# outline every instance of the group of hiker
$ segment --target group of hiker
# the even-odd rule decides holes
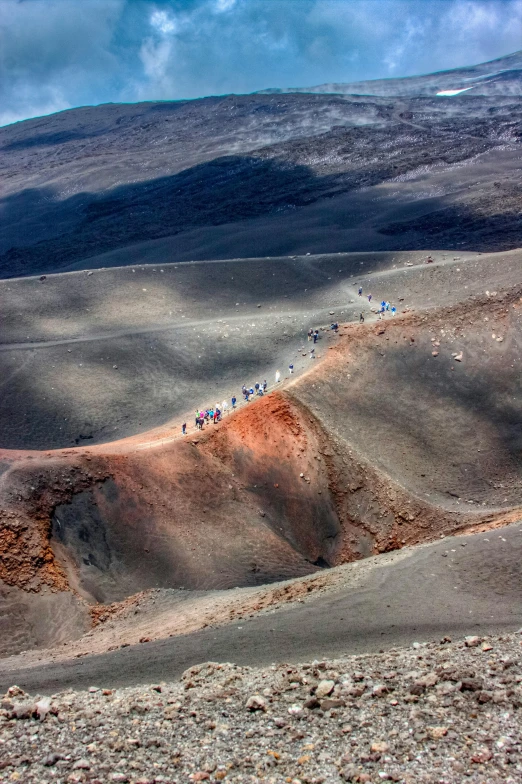
[[[223,415],[228,409],[228,403],[225,399],[221,404],[218,403],[214,406],[210,406],[206,409],[197,409],[195,413],[195,423],[196,429],[202,430],[205,422],[207,423],[211,422],[214,424],[220,421]],[[182,434],[186,434],[186,422],[182,426]],[[235,408],[236,398],[232,397],[232,407]]]
[[[205,409],[197,409],[195,413],[195,423],[196,429],[202,430],[205,423],[218,423],[229,408],[229,403],[225,400],[220,404],[218,403]],[[256,396],[263,396],[267,391],[268,385],[266,379],[261,382],[257,382],[252,386],[243,385],[241,390],[244,401],[248,402]],[[396,312],[396,307],[391,305],[388,301],[382,300],[379,311],[381,319],[386,312],[390,312],[394,316]],[[319,329],[310,328],[307,333],[308,341],[315,345],[320,338]],[[331,322],[329,329],[337,333],[339,328],[338,322]],[[237,406],[237,399],[234,395],[231,399],[231,409],[235,410]],[[278,369],[275,374],[275,383],[279,383],[282,375]],[[185,435],[187,431],[187,424],[183,422],[181,434]],[[310,352],[310,358],[315,360],[315,348],[311,347]],[[288,367],[290,376],[294,371],[294,366],[291,362]],[[358,293],[359,297],[363,297],[363,287],[359,286]],[[364,313],[360,312],[360,323],[364,322]],[[369,304],[373,300],[370,292],[367,296]]]
[[[195,413],[195,425],[196,429],[202,430],[205,423],[211,423],[215,424],[221,420],[224,414],[226,414],[229,408],[229,403],[225,399],[222,403],[218,403],[205,409],[197,409]],[[248,402],[252,396],[257,395],[261,396],[266,393],[268,385],[266,379],[262,382],[256,382],[253,387],[242,386],[242,394],[245,402]],[[231,408],[235,411],[237,404],[237,400],[236,396],[232,396],[231,401]],[[182,435],[186,434],[187,423],[183,423],[182,428]],[[280,372],[276,371],[276,382],[280,382]],[[293,369],[293,365],[289,366]]]
[[[390,312],[393,317],[396,313],[396,307],[390,304],[390,302],[382,299],[378,312],[381,319],[386,312]],[[363,287],[359,285],[358,292],[359,297],[363,297]],[[362,311],[359,318],[360,323],[364,323],[364,313]],[[369,304],[372,300],[372,295],[370,292],[367,296]]]

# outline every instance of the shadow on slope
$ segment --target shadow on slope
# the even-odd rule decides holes
[[[522,497],[522,474],[520,458],[522,450],[522,383],[519,371],[522,352],[522,322],[519,290],[506,297],[472,303],[428,316],[414,316],[371,328],[359,337],[354,329],[347,353],[330,360],[315,383],[296,387],[294,394],[311,410],[315,412],[331,437],[341,439],[359,452],[372,466],[376,466],[411,492],[433,503],[454,508],[462,504],[496,507],[519,504]],[[461,353],[461,362],[453,358]]]
[[[355,129],[337,128],[326,134],[266,147],[251,155],[224,156],[186,169],[174,175],[121,186],[96,196],[84,193],[58,200],[53,190],[48,187],[7,196],[1,204],[6,228],[5,246],[12,222],[20,228],[19,218],[25,203],[35,205],[32,211],[26,211],[23,226],[24,236],[46,237],[35,244],[11,246],[0,257],[0,271],[5,278],[59,269],[111,250],[147,240],[175,235],[193,228],[232,223],[301,207],[364,187],[373,186],[427,165],[441,164],[445,166],[470,158],[495,146],[499,141],[489,138],[489,126],[475,138],[458,131],[444,133],[406,126],[399,123],[391,139],[387,131],[373,128]],[[54,237],[47,235],[52,224]],[[246,249],[240,256],[251,255]]]

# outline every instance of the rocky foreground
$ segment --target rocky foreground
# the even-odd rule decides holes
[[[149,685],[114,690],[91,687],[88,692],[65,691],[49,697],[30,696],[14,685],[2,699],[0,713],[0,782],[126,782],[137,784],[198,781],[273,782],[316,784],[323,782],[474,782],[518,782],[522,780],[522,633],[497,637],[469,637],[455,644],[445,637],[440,643],[419,644],[378,654],[298,665],[276,665],[262,670],[208,662],[185,671],[179,683]]]

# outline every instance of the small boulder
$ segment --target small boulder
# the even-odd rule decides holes
[[[251,696],[247,701],[246,708],[252,712],[261,711],[265,712],[267,709],[267,703],[265,699],[261,696],[256,694]]]
[[[333,690],[335,685],[334,681],[330,680],[321,680],[316,688],[315,695],[317,699],[321,699],[330,695]]]

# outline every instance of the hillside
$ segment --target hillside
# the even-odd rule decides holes
[[[6,311],[0,357],[5,366],[0,488],[2,608],[7,627],[15,631],[5,640],[5,653],[73,641],[109,606],[152,590],[216,591],[301,577],[335,566],[481,526],[492,527],[520,516],[521,306],[520,251],[503,254],[439,257],[429,264],[414,254],[324,256],[284,261],[214,262],[158,268],[127,268],[4,281],[12,307]],[[193,409],[235,394],[240,400],[239,410],[201,432],[194,429]],[[399,303],[399,315],[379,320],[367,299],[356,295],[359,284],[378,301],[383,297]],[[269,377],[269,395],[246,404],[241,400],[240,384]],[[306,337],[309,325],[321,327],[316,359],[311,363]],[[346,321],[338,335],[328,328],[332,318]],[[283,368],[283,382],[273,383],[274,367]],[[350,324],[361,310],[367,316],[365,324]],[[180,439],[181,421],[188,421],[189,435]]]
[[[521,113],[519,97],[520,55],[516,54],[499,63],[415,79],[391,80],[380,95],[329,94],[325,91],[216,97],[189,101],[84,107],[0,128],[1,172],[4,188],[1,202],[0,275],[8,277],[108,266],[333,252],[405,250],[426,248],[483,251],[506,250],[521,246],[519,211],[521,187],[520,149]],[[433,85],[454,87],[489,72],[493,65],[501,74],[479,84],[511,86],[503,92],[480,94],[474,89],[452,97],[436,97]]]

